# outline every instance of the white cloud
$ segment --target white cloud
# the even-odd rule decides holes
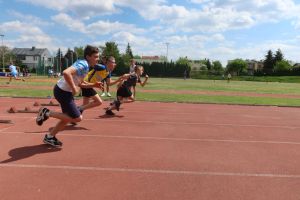
[[[24,22],[36,25],[43,26],[47,26],[52,25],[51,23],[45,20],[43,20],[40,18],[29,14],[25,14],[14,10],[8,10],[7,13],[12,16],[18,20],[22,22]]]
[[[22,47],[28,47],[35,46],[40,47],[49,48],[53,47],[52,40],[50,36],[46,34],[38,27],[29,23],[24,23],[16,20],[16,21],[5,22],[5,23],[0,24],[0,29],[5,35],[10,34],[14,34],[18,35],[12,40],[11,38],[10,40],[6,39],[6,45],[8,46],[15,47],[13,46]]]
[[[61,24],[67,26],[70,30],[79,32],[83,33],[87,33],[88,32],[85,27],[84,23],[83,23],[79,20],[72,19],[70,16],[64,13],[61,13],[57,15],[52,17],[52,21],[53,19],[56,23]]]
[[[96,0],[52,0],[47,2],[46,4],[44,0],[18,0],[20,1],[27,2],[35,5],[44,7],[61,12],[68,12],[73,13],[78,17],[85,18],[94,16],[99,15],[103,15],[110,14],[118,12],[118,10],[115,6],[113,0],[104,0],[106,1],[100,0],[102,1]]]

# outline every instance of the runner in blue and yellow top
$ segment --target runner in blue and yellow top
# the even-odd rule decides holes
[[[88,83],[102,82],[102,81],[106,80],[106,83],[110,86],[115,84],[121,81],[121,78],[118,79],[114,81],[111,80],[111,73],[114,69],[116,65],[115,60],[115,58],[111,56],[112,57],[109,57],[105,63],[105,65],[99,64],[98,64],[92,68],[86,76],[85,75],[84,81]],[[90,108],[99,106],[102,104],[102,100],[96,91],[92,88],[82,88],[83,104],[80,108],[82,111]],[[94,100],[92,101],[94,102],[89,102],[90,99]]]

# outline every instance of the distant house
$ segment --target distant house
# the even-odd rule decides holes
[[[12,51],[12,52],[16,57],[16,59],[21,61],[23,65],[30,69],[35,68],[35,69],[39,67],[46,67],[53,66],[53,59],[48,49],[46,48],[37,48],[33,46],[32,48],[14,48]]]
[[[190,63],[189,61],[191,68],[191,70],[194,71],[203,71],[207,70],[207,66],[204,64],[199,60],[190,60]]]
[[[296,63],[292,66],[295,67],[300,67],[300,63]]]
[[[162,56],[143,56],[140,58],[135,58],[134,60],[138,63],[148,63],[150,64],[154,62],[162,63],[167,61],[166,57]]]
[[[254,72],[257,71],[263,70],[264,65],[263,62],[263,61],[250,60],[246,60],[247,65],[247,69],[248,75],[254,75]]]

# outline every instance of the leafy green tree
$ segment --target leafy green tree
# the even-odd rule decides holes
[[[292,69],[292,67],[287,61],[284,60],[276,62],[276,64],[274,68],[275,71],[278,72],[288,71]]]
[[[21,63],[20,59],[16,59],[16,54],[15,56],[12,52],[12,49],[8,48],[10,47],[5,46],[1,46],[0,49],[0,64],[1,62],[0,66],[2,67],[2,62],[4,62],[4,66],[8,66],[10,63],[10,61],[14,61],[16,62],[15,65],[20,66],[21,66],[22,63]],[[1,59],[3,58],[3,60]],[[3,57],[2,56],[3,54]],[[2,68],[1,69],[2,71]]]
[[[114,58],[118,61],[120,57],[119,48],[118,50],[118,45],[114,42],[107,42],[106,41],[105,46],[102,53],[104,55],[107,57],[111,56],[116,57]]]
[[[190,62],[188,58],[186,57],[182,57],[178,58],[178,60],[176,62],[176,64],[178,64],[190,66]]]
[[[224,69],[220,61],[214,61],[213,63],[212,70],[216,72],[223,72],[224,70]]]
[[[231,61],[227,64],[227,68],[226,66],[228,72],[234,72],[238,75],[239,75],[244,72],[246,72],[247,67],[247,63],[244,60],[240,59],[236,59],[232,61]]]
[[[126,65],[124,60],[121,56],[119,52],[118,45],[114,42],[106,42],[104,47],[102,51],[102,54],[104,57],[108,57],[113,56],[115,58],[117,66],[116,67],[113,73],[120,75],[126,71]]]
[[[83,59],[84,57],[84,47],[74,47],[74,52],[76,53],[77,57],[76,61],[78,59]]]

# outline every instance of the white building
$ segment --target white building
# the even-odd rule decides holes
[[[53,59],[48,49],[46,48],[37,48],[33,47],[31,48],[14,48],[12,51],[13,54],[16,55],[17,60],[20,60],[22,63],[24,65],[30,69],[34,68],[43,67],[53,66]]]

